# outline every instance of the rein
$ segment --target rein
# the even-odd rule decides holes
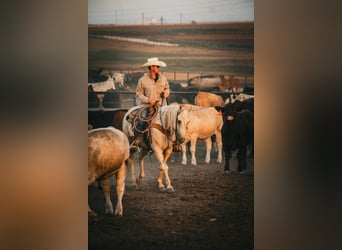
[[[181,112],[185,111],[183,110],[179,112],[179,110],[177,111],[176,120],[175,129],[174,133],[176,134],[176,138],[177,139],[173,140],[167,135],[165,129],[164,131],[163,121],[161,117],[162,117],[161,109],[159,109],[159,114],[161,125],[154,123],[153,123],[148,127],[151,128],[155,128],[157,129],[167,137],[167,139],[174,143],[176,143],[178,141],[177,136],[177,131],[178,125],[177,127],[178,121],[178,116]]]

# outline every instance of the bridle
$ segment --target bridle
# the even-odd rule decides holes
[[[169,140],[174,144],[179,144],[178,131],[178,118],[179,114],[183,112],[186,109],[180,110],[180,105],[176,115],[175,124],[175,129],[173,134],[175,134],[175,140],[174,140],[171,138],[169,138],[173,136],[171,135],[167,135],[164,129],[160,132],[163,132],[167,138]],[[161,118],[162,116],[161,109],[158,111],[160,112],[159,116],[160,116],[161,127],[164,128],[163,124],[163,120]]]

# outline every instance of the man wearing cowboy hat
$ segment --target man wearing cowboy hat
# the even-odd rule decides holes
[[[158,101],[161,106],[168,104],[166,99],[169,95],[169,84],[165,76],[160,73],[160,67],[166,67],[166,63],[160,60],[156,57],[152,58],[148,58],[146,63],[143,64],[142,67],[148,67],[148,72],[143,75],[139,80],[136,90],[136,105],[148,104],[153,105]],[[135,129],[134,136],[132,146],[135,147],[140,144],[141,134]],[[137,129],[141,131],[144,129],[145,125],[143,122],[138,122],[136,125]],[[147,109],[144,115],[143,113],[144,117],[148,116]],[[146,144],[141,146],[146,147]]]
[[[157,100],[159,100],[160,105],[167,105],[166,99],[169,94],[169,84],[165,76],[160,73],[160,67],[166,67],[166,65],[163,61],[159,61],[158,58],[149,58],[146,63],[141,66],[144,67],[148,67],[148,72],[143,75],[139,80],[136,90],[136,104],[138,105],[145,104],[149,104],[154,105]]]

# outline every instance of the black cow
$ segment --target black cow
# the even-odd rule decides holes
[[[224,122],[221,133],[222,133],[222,138],[223,148],[225,155],[225,162],[224,171],[229,173],[230,167],[229,161],[232,155],[232,151],[238,149],[238,154],[237,156],[239,164],[238,167],[238,173],[244,173],[247,169],[247,164],[246,160],[247,152],[247,147],[251,145],[251,149],[253,152],[254,142],[254,112],[247,110],[238,111],[237,109],[240,109],[239,105],[234,103],[228,103],[224,109],[217,107],[216,108],[221,110],[223,113],[222,117]]]
[[[237,101],[234,102],[234,107],[235,111],[238,111],[239,112],[243,110],[248,110],[252,112],[254,112],[254,98],[249,98],[251,99],[248,99],[242,102],[237,100]]]

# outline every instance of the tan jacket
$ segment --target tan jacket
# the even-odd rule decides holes
[[[152,98],[156,100],[160,100],[160,102],[159,102],[162,106],[167,105],[166,98],[162,98],[162,93],[165,89],[169,91],[169,84],[165,76],[159,73],[159,76],[157,81],[155,82],[151,77],[149,73],[146,73],[139,79],[138,84],[136,90],[136,103],[137,105],[148,104],[150,103],[150,98]]]

